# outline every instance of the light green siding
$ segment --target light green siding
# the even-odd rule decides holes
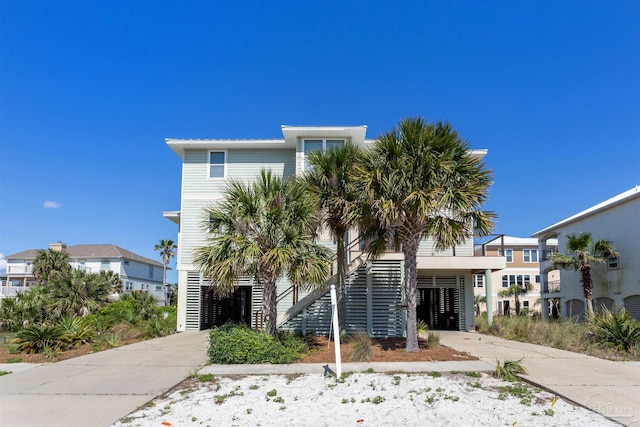
[[[193,258],[193,250],[204,245],[207,240],[202,226],[205,220],[204,208],[215,204],[221,197],[230,178],[246,182],[252,181],[259,173],[262,168],[270,169],[278,176],[289,177],[295,173],[295,150],[226,150],[226,179],[208,179],[208,150],[186,150],[184,159],[181,216],[181,244],[179,258],[179,263],[183,265],[191,265]]]
[[[418,251],[417,256],[453,256],[453,249],[449,249],[445,251],[436,251],[433,239],[427,238],[421,242]],[[455,256],[473,256],[473,241],[470,237],[464,244],[459,245],[455,247]]]

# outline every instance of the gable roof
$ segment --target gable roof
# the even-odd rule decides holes
[[[640,197],[640,186],[635,185],[635,187],[593,206],[574,215],[532,234],[532,237],[540,237],[548,233],[571,223],[576,222],[582,219],[599,213],[606,210],[614,208],[614,207]]]
[[[113,244],[81,244],[66,247],[65,251],[68,253],[71,259],[90,258],[117,258],[135,261],[156,266],[163,267],[163,264],[158,261],[143,257],[130,251]],[[30,249],[5,257],[5,259],[35,259],[39,249]]]

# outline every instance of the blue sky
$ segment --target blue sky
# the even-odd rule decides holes
[[[408,115],[449,121],[474,148],[488,148],[486,162],[496,178],[486,208],[500,215],[496,232],[523,237],[640,184],[640,1],[432,1],[416,2],[394,1],[60,1],[2,0],[0,6],[0,254],[7,255],[60,240],[68,244],[112,243],[147,257],[160,259],[152,247],[162,238],[177,240],[177,226],[162,217],[162,211],[180,209],[181,160],[165,144],[164,138],[281,138],[280,125],[368,125],[367,138],[374,138]]]

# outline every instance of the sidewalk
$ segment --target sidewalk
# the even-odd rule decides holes
[[[615,362],[566,351],[479,334],[453,331],[440,331],[441,344],[458,350],[467,352],[495,366],[496,360],[516,360],[523,359],[521,363],[529,373],[524,378],[531,382],[554,392],[563,397],[620,423],[629,426],[640,427],[640,362]]]
[[[107,427],[194,373],[243,374],[323,373],[327,370],[335,371],[335,364],[247,365],[206,365],[207,331],[197,332],[185,332],[51,364],[38,365],[29,369],[12,369],[12,365],[1,365],[0,370],[15,371],[11,374],[0,377],[0,425],[25,427],[40,426],[55,427],[61,426]],[[343,363],[343,372],[360,372],[371,368],[377,372],[394,371],[417,372],[440,371],[492,371],[497,360],[520,360],[528,371],[527,380],[625,425],[640,427],[640,363],[613,362],[570,352],[473,333],[440,331],[441,343],[460,351],[466,351],[482,360],[477,361],[390,363]]]
[[[0,370],[15,372],[0,377],[0,425],[22,427],[61,427],[65,426],[100,427],[108,426],[150,400],[161,394],[200,369],[207,361],[207,331],[197,332],[185,332],[121,347],[55,363],[39,365],[30,369],[13,369],[11,365],[3,364]]]

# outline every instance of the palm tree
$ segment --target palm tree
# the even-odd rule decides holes
[[[569,235],[568,234],[566,247],[567,253],[553,252],[550,257],[550,261],[555,269],[561,269],[579,271],[581,275],[581,279],[587,312],[589,316],[594,315],[593,304],[593,281],[591,277],[591,265],[605,263],[610,257],[618,257],[619,254],[611,241],[603,239],[594,242],[590,233],[582,233]]]
[[[333,147],[324,153],[320,151],[310,153],[308,159],[311,169],[305,176],[310,188],[318,197],[322,211],[324,224],[330,228],[336,237],[336,255],[337,263],[336,286],[338,313],[340,329],[344,330],[346,312],[345,279],[347,265],[346,250],[346,236],[349,229],[353,224],[352,216],[356,200],[356,196],[352,185],[353,171],[361,156],[361,150],[355,145],[349,142],[342,147]]]
[[[162,258],[163,264],[163,288],[165,292],[165,298],[168,297],[166,278],[167,267],[172,257],[176,256],[174,249],[178,248],[173,241],[169,239],[161,239],[159,243],[154,246],[154,250],[159,251]],[[165,300],[165,305],[168,305],[166,298]]]
[[[122,290],[122,281],[119,274],[114,272],[110,270],[103,270],[98,273],[102,280],[106,281],[109,285],[110,289],[112,293],[120,293]]]
[[[434,239],[436,249],[443,250],[463,242],[476,232],[487,235],[493,227],[494,213],[480,211],[479,207],[486,201],[488,188],[492,182],[491,172],[485,168],[482,162],[471,155],[469,147],[447,123],[427,123],[421,118],[409,118],[401,121],[395,128],[379,137],[361,165],[357,167],[359,194],[364,196],[361,211],[362,225],[370,235],[377,233],[383,236],[386,242],[393,240],[401,245],[404,256],[404,286],[407,309],[407,328],[406,351],[413,352],[419,350],[416,331],[417,253],[421,241],[428,236]],[[379,251],[387,245],[381,244],[371,245],[372,251]]]
[[[111,288],[111,286],[106,277],[96,273],[88,273],[78,270],[73,270],[68,275],[56,275],[49,283],[51,301],[48,308],[53,316],[57,319],[67,316],[79,316],[83,317],[94,312],[99,308],[109,302],[108,296]]]
[[[328,277],[331,253],[328,249],[313,242],[318,228],[317,202],[301,181],[287,181],[275,176],[269,171],[262,170],[256,181],[248,185],[235,181],[229,182],[222,203],[205,209],[208,231],[208,245],[194,250],[194,263],[207,279],[211,280],[213,289],[221,296],[227,296],[233,293],[238,279],[244,276],[254,276],[263,288],[263,311],[267,333],[274,335],[276,331],[277,311],[276,303],[277,293],[276,281],[285,275],[294,285],[319,285]]]
[[[480,308],[481,303],[486,305],[486,296],[482,295],[474,295],[474,299],[475,311],[476,315],[480,315],[481,311],[481,306]]]
[[[36,284],[40,285],[44,285],[56,275],[61,274],[66,274],[71,271],[69,254],[65,251],[61,251],[50,249],[45,250],[39,250],[33,264],[32,271]]]
[[[502,297],[514,297],[515,309],[516,315],[520,315],[521,307],[520,296],[525,294],[529,292],[533,288],[531,284],[527,282],[523,285],[516,284],[512,284],[509,288],[501,290],[498,295]]]

